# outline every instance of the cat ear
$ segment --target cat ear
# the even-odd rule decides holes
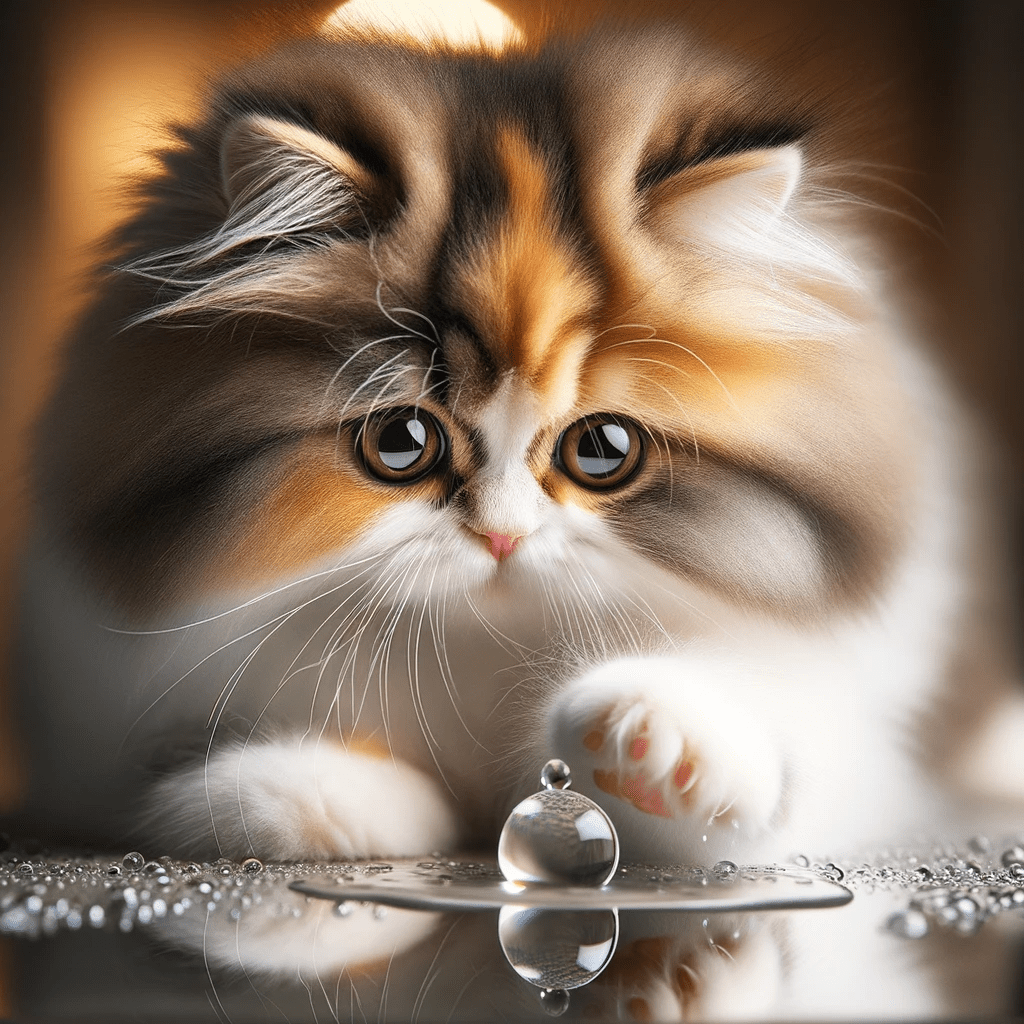
[[[233,122],[224,133],[221,148],[221,170],[222,186],[233,215],[243,214],[247,220],[259,219],[267,230],[276,227],[283,234],[361,220],[357,199],[369,196],[374,184],[373,176],[344,149],[320,134],[291,122],[264,115],[248,115]]]
[[[782,216],[798,185],[803,161],[799,146],[788,146],[748,151],[704,162],[686,170],[653,187],[648,197],[648,213],[655,230],[718,248],[733,249],[747,247],[759,235],[769,235]]]

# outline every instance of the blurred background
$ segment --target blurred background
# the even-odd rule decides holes
[[[1004,451],[1012,489],[1016,489],[1024,464],[1022,313],[1024,309],[1022,111],[1024,107],[1024,4],[950,1],[869,3],[778,0],[701,2],[572,0],[567,6],[580,21],[618,13],[683,21],[710,39],[765,62],[806,87],[848,99],[859,113],[846,141],[848,154],[869,157],[888,184],[877,195],[922,226],[891,218],[899,265],[892,268],[922,314],[936,348]],[[61,339],[84,300],[84,277],[97,239],[124,214],[119,183],[153,166],[147,152],[160,144],[166,121],[187,118],[200,102],[209,76],[295,30],[313,25],[335,5],[319,2],[76,0],[5,0],[0,7],[0,97],[3,132],[0,191],[0,667],[7,662],[17,554],[31,517],[24,476],[31,426],[58,367]],[[0,675],[0,807],[11,807],[18,789],[17,737]],[[547,5],[533,0],[500,0],[499,5],[528,28],[543,23]]]

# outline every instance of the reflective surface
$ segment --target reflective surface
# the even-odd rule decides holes
[[[520,904],[455,912],[412,910],[343,896],[410,888],[428,896],[466,886],[493,890],[504,885],[493,861],[473,859],[351,864],[189,863],[132,852],[89,858],[11,850],[0,856],[0,920],[19,1021],[397,1021],[562,1020],[899,1019],[911,1020],[1004,1019],[1020,1009],[1024,929],[1024,879],[1012,845],[975,838],[968,842],[889,851],[833,863],[791,863],[754,871],[749,865],[670,868],[624,864],[607,890],[580,890],[594,906],[586,911],[530,905],[534,896],[553,887],[520,889]],[[773,893],[810,879],[807,892],[842,893],[837,874],[854,895],[844,906],[769,910]],[[701,910],[630,910],[596,906],[609,892],[677,902],[684,889],[706,893]],[[741,912],[726,894],[745,886],[764,897]],[[302,882],[332,896],[318,899],[289,887]]]

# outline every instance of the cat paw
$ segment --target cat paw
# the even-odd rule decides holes
[[[419,770],[387,754],[323,743],[315,745],[277,741],[227,748],[210,755],[204,763],[180,769],[153,786],[142,834],[171,852],[187,856],[257,856],[278,860],[326,860],[408,856],[436,849],[451,849],[458,842],[458,821],[438,783]]]
[[[766,728],[717,693],[713,684],[707,686],[685,679],[685,668],[674,659],[654,662],[639,659],[605,666],[579,681],[554,707],[551,721],[552,749],[571,763],[576,787],[619,799],[646,816],[699,824],[702,828],[743,827],[749,833],[765,830],[776,811],[781,795],[781,768],[778,750]]]

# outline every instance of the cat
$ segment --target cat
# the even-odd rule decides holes
[[[828,115],[670,26],[608,25],[527,40],[505,18],[455,34],[350,3],[319,28],[226,74],[196,122],[178,128],[157,176],[140,187],[137,212],[115,235],[40,427],[35,470],[39,525],[27,563],[18,658],[24,725],[32,760],[28,812],[69,841],[139,842],[155,853],[296,860],[397,856],[493,845],[510,806],[537,788],[540,765],[556,755],[571,765],[574,786],[608,809],[628,860],[673,862],[780,856],[892,835],[945,806],[936,766],[965,783],[984,758],[1023,774],[1005,759],[1024,711],[988,608],[975,430],[885,288],[886,254],[833,189]]]

